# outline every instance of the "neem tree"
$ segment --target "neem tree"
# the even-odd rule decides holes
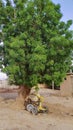
[[[10,83],[18,85],[28,89],[32,87],[37,85],[39,83],[45,83],[49,85],[51,85],[52,81],[58,86],[62,80],[69,68],[71,62],[70,55],[72,50],[72,46],[71,46],[73,42],[72,40],[72,36],[71,32],[69,28],[72,23],[71,19],[66,23],[65,24],[62,20],[61,22],[62,15],[60,9],[60,4],[56,5],[50,0],[15,0],[10,2],[10,0],[6,0],[6,2],[4,5],[3,0],[0,0],[0,23],[2,30],[1,39],[3,40],[4,44],[4,49],[3,47],[4,55],[3,53],[4,57],[3,63],[5,67],[5,71],[9,76]]]

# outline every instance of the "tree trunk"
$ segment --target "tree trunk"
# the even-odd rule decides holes
[[[20,86],[18,90],[18,97],[16,99],[16,107],[18,107],[20,109],[24,109],[25,108],[24,104],[25,100],[28,96],[30,93],[30,91],[31,89],[25,86]]]
[[[24,100],[25,100],[29,94],[31,89],[26,86],[20,86],[18,92],[18,94],[21,98],[21,95]]]
[[[52,88],[54,91],[54,81],[52,81]]]

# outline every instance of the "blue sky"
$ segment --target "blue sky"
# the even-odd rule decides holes
[[[61,12],[63,15],[62,20],[66,22],[67,20],[72,19],[73,21],[73,0],[52,0],[53,2],[57,4],[58,2],[61,6]],[[73,29],[73,24],[71,27],[72,31]]]

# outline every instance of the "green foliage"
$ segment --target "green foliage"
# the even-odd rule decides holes
[[[67,23],[61,21],[62,14],[61,13],[59,4],[55,5],[51,0],[14,0],[14,5],[8,0],[6,0],[6,6],[3,2],[3,0],[0,0],[0,25],[2,28],[1,38],[4,42],[3,54],[4,56],[3,65],[4,63],[5,67],[4,71],[8,74],[10,79],[10,83],[13,83],[19,85],[25,85],[31,87],[38,84],[39,83],[46,83],[51,86],[52,81],[54,81],[56,86],[58,86],[61,82],[66,73],[69,69],[71,63],[71,59],[70,56],[72,51],[73,43],[72,37],[72,33],[69,29],[70,25],[72,24],[72,20],[67,21]]]

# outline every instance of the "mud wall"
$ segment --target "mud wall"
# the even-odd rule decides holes
[[[73,96],[73,74],[67,74],[66,78],[62,84],[61,84],[60,88],[61,96]]]
[[[10,89],[17,88],[19,87],[15,85],[9,85],[8,80],[0,80],[0,88],[6,88],[4,89],[8,88],[6,89],[12,88]]]

